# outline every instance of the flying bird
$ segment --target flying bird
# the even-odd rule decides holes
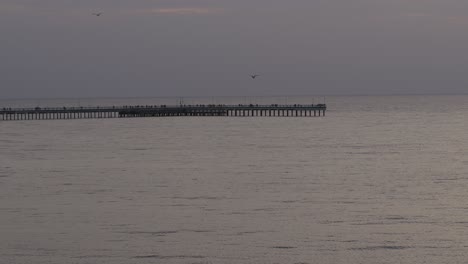
[[[100,12],[98,13],[92,13],[92,15],[94,15],[98,17],[102,15],[104,13]]]
[[[261,75],[256,74],[254,75],[250,75],[251,78],[254,79],[259,76]]]

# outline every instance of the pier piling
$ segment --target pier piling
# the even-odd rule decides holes
[[[280,105],[276,104],[268,105],[223,105],[182,105],[174,106],[158,105],[150,106],[118,106],[104,107],[100,106],[94,107],[67,107],[53,108],[49,107],[21,108],[0,108],[0,120],[4,121],[23,120],[43,120],[66,119],[114,118],[147,117],[193,116],[221,116],[244,117],[312,117],[312,112],[314,117],[321,116],[325,116],[325,112],[327,108],[325,104],[297,105]]]

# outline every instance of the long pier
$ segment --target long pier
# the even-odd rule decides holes
[[[195,116],[218,116],[241,117],[316,117],[325,116],[326,104],[318,104],[302,105],[298,104],[290,105],[277,105],[279,104],[263,105],[252,104],[246,105],[217,105],[214,104],[210,105],[177,105],[173,106],[161,105],[137,105],[133,106],[87,107],[46,107],[24,108],[0,108],[0,121],[21,120],[43,120],[66,119],[112,118],[149,117]]]

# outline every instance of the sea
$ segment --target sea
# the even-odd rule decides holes
[[[224,264],[323,264],[468,263],[468,95],[413,95],[409,96],[335,96],[319,97],[305,96],[251,97],[61,99],[1,100],[0,107],[70,106],[223,103],[286,104],[327,103],[326,117],[163,117],[107,119],[0,121],[0,263],[27,264],[129,264],[152,263],[187,264],[217,263]]]

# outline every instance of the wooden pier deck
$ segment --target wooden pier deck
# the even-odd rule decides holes
[[[290,105],[280,105],[276,104],[268,105],[244,105],[240,104],[238,105],[178,105],[174,106],[160,105],[113,106],[107,107],[54,107],[16,108],[0,108],[0,121],[21,120],[42,120],[65,119],[113,118],[146,117],[194,116],[219,116],[242,117],[310,117],[325,116],[326,104],[318,104],[302,105],[298,104]]]

